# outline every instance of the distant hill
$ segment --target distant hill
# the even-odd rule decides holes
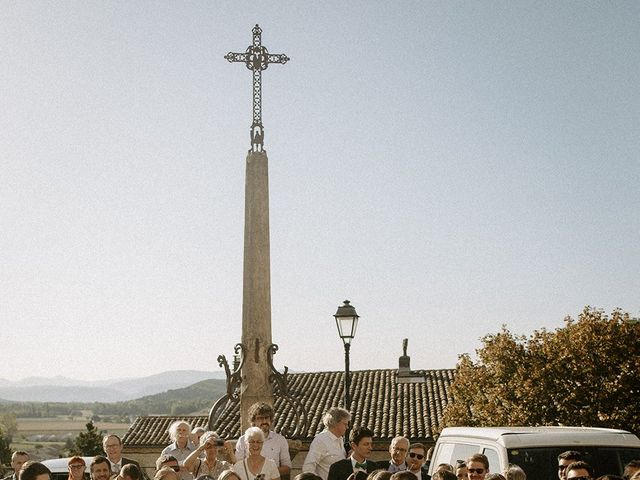
[[[224,372],[211,372],[191,370],[181,370],[179,371],[169,371],[154,375],[136,378],[87,381],[76,380],[61,376],[48,378],[40,377],[32,377],[16,381],[0,379],[0,402],[4,400],[22,402],[115,402],[131,400],[189,386],[205,380],[224,378]]]
[[[153,414],[162,415],[180,415],[206,412],[216,400],[226,393],[226,381],[221,379],[210,379],[201,381],[189,386],[165,391],[157,394],[144,396],[136,399],[116,402],[80,402],[76,401],[62,402],[54,402],[18,401],[4,402],[0,400],[0,413],[12,413],[19,417],[48,417],[62,415],[70,415],[75,411],[90,410],[93,414],[102,417],[108,416],[115,417],[128,417]]]

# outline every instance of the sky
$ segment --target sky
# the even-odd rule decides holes
[[[269,160],[272,326],[276,366],[299,371],[343,370],[344,352],[332,314],[348,298],[361,317],[351,349],[351,369],[397,368],[405,337],[413,369],[454,368],[461,353],[475,353],[484,335],[498,332],[503,324],[517,335],[562,327],[566,315],[576,318],[586,305],[609,312],[616,308],[640,317],[640,47],[640,2],[416,1],[55,1],[0,1],[0,319],[3,357],[0,379],[61,375],[84,380],[145,376],[172,369],[218,370],[217,355],[231,356],[241,334],[244,191],[244,173],[252,111],[251,71],[222,57],[230,51],[242,52],[252,43],[251,28],[260,23],[263,43],[271,53],[286,53],[291,60],[263,71],[263,120]]]

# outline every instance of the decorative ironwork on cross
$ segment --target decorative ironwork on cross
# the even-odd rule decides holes
[[[262,104],[261,91],[262,87],[261,82],[262,71],[267,69],[268,65],[273,63],[284,64],[291,59],[284,54],[270,54],[267,49],[261,43],[261,35],[262,31],[257,23],[252,30],[253,36],[253,44],[248,47],[244,53],[239,53],[229,52],[224,58],[232,63],[237,62],[241,62],[245,63],[246,67],[253,72],[253,122],[251,128],[251,151],[258,152],[264,151],[264,128],[262,123],[261,108]]]

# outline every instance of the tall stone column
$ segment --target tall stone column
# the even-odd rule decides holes
[[[268,159],[265,151],[250,151],[246,158],[245,204],[244,257],[242,327],[242,342],[246,348],[246,356],[242,372],[241,396],[240,407],[242,432],[251,425],[246,413],[252,404],[258,401],[263,401],[273,405],[273,393],[269,381],[270,369],[267,359],[267,347],[272,343],[271,330],[270,264],[269,213],[268,169]]]

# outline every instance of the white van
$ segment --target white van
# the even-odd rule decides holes
[[[557,456],[564,451],[573,450],[581,452],[584,460],[595,468],[595,478],[606,473],[621,475],[625,464],[634,459],[640,459],[640,439],[628,431],[599,428],[573,427],[489,427],[485,428],[463,427],[444,428],[436,442],[428,473],[432,474],[440,463],[454,464],[459,460],[464,461],[474,453],[482,453],[488,457],[490,473],[502,473],[510,463],[518,465],[527,473],[527,480],[557,480]]]

